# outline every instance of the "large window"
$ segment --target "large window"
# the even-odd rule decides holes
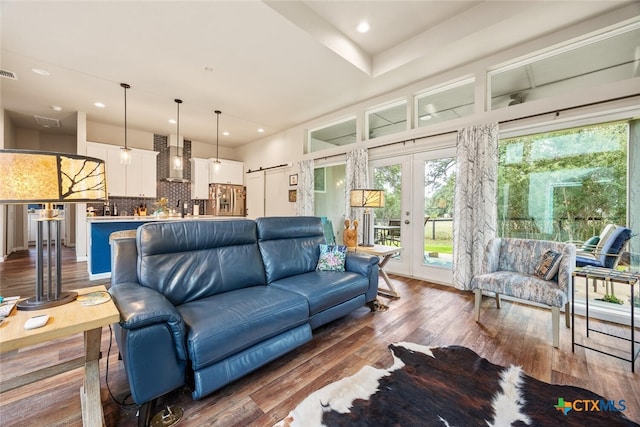
[[[438,123],[471,115],[474,111],[475,93],[475,81],[472,77],[463,80],[457,81],[438,87],[429,89],[415,96],[415,113],[416,127],[420,127],[432,125]]]
[[[407,130],[407,104],[406,99],[376,108],[366,112],[366,126],[368,130],[368,135],[369,139],[400,132]]]
[[[498,194],[498,234],[507,237],[519,237],[560,241],[583,240],[598,234],[608,222],[625,226],[627,207],[627,148],[629,129],[627,123],[612,123],[582,128],[532,135],[502,140],[499,147]]]
[[[635,23],[629,26],[595,36],[589,39],[566,46],[559,47],[527,59],[498,68],[489,72],[490,88],[490,106],[493,110],[548,97],[554,96],[581,88],[587,89],[598,85],[630,79],[638,76],[638,41],[640,37],[640,24]]]
[[[320,151],[338,146],[348,145],[357,142],[357,128],[356,117],[354,116],[325,126],[320,128],[309,130],[307,143],[305,146],[305,154]]]

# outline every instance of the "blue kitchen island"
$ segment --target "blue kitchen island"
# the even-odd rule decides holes
[[[137,216],[96,216],[87,218],[88,234],[88,264],[89,280],[95,280],[109,278],[111,275],[111,255],[109,238],[112,232],[127,230],[135,230],[145,223],[155,221],[183,221],[233,219],[232,217],[219,217],[207,215],[199,215],[201,216],[171,217]]]

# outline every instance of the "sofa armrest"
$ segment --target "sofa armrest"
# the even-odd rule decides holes
[[[379,257],[365,254],[348,252],[346,257],[345,270],[361,274],[367,278],[369,282],[369,288],[364,296],[367,303],[376,299],[378,290],[379,272]]]
[[[483,274],[493,273],[499,270],[499,266],[500,254],[502,243],[502,238],[492,238],[488,243],[486,249],[483,260],[482,271]]]
[[[346,271],[355,272],[363,275],[368,276],[372,267],[378,265],[379,259],[377,256],[348,252],[346,258],[345,269]]]
[[[570,298],[570,288],[573,272],[576,266],[576,246],[573,244],[565,244],[562,250],[562,257],[557,275],[558,285],[561,290]]]
[[[184,323],[180,314],[174,305],[163,295],[153,289],[142,286],[136,282],[128,282],[112,286],[109,291],[120,313],[120,327],[126,330],[133,330],[159,323],[165,323],[172,332],[178,359],[187,360],[186,346],[185,342],[186,336]]]

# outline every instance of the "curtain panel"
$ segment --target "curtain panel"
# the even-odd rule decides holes
[[[353,220],[357,220],[359,224],[358,229],[358,242],[362,242],[363,208],[350,208],[350,193],[352,189],[363,188],[370,188],[368,168],[368,149],[358,149],[350,152],[346,153],[346,169],[345,167],[346,183],[345,218],[349,218],[353,224]]]
[[[474,275],[481,274],[482,262],[488,241],[496,235],[497,221],[497,177],[498,155],[498,123],[473,126],[458,131],[457,142],[457,165],[454,198],[455,213],[453,224],[454,263],[453,268],[453,283],[456,288],[464,290],[470,289],[470,281]]]
[[[296,215],[301,216],[314,216],[314,160],[306,160],[299,162],[299,175],[296,198]]]

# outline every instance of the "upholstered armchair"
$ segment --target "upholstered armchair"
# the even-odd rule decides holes
[[[500,308],[500,296],[504,295],[522,300],[544,305],[551,308],[552,316],[553,346],[559,348],[559,323],[560,309],[564,306],[566,327],[570,327],[570,315],[569,302],[571,281],[576,259],[576,249],[574,245],[559,242],[523,239],[494,238],[489,241],[484,254],[483,273],[472,278],[471,287],[475,294],[475,311],[476,321],[480,322],[480,309],[483,292],[495,294],[497,307]]]

